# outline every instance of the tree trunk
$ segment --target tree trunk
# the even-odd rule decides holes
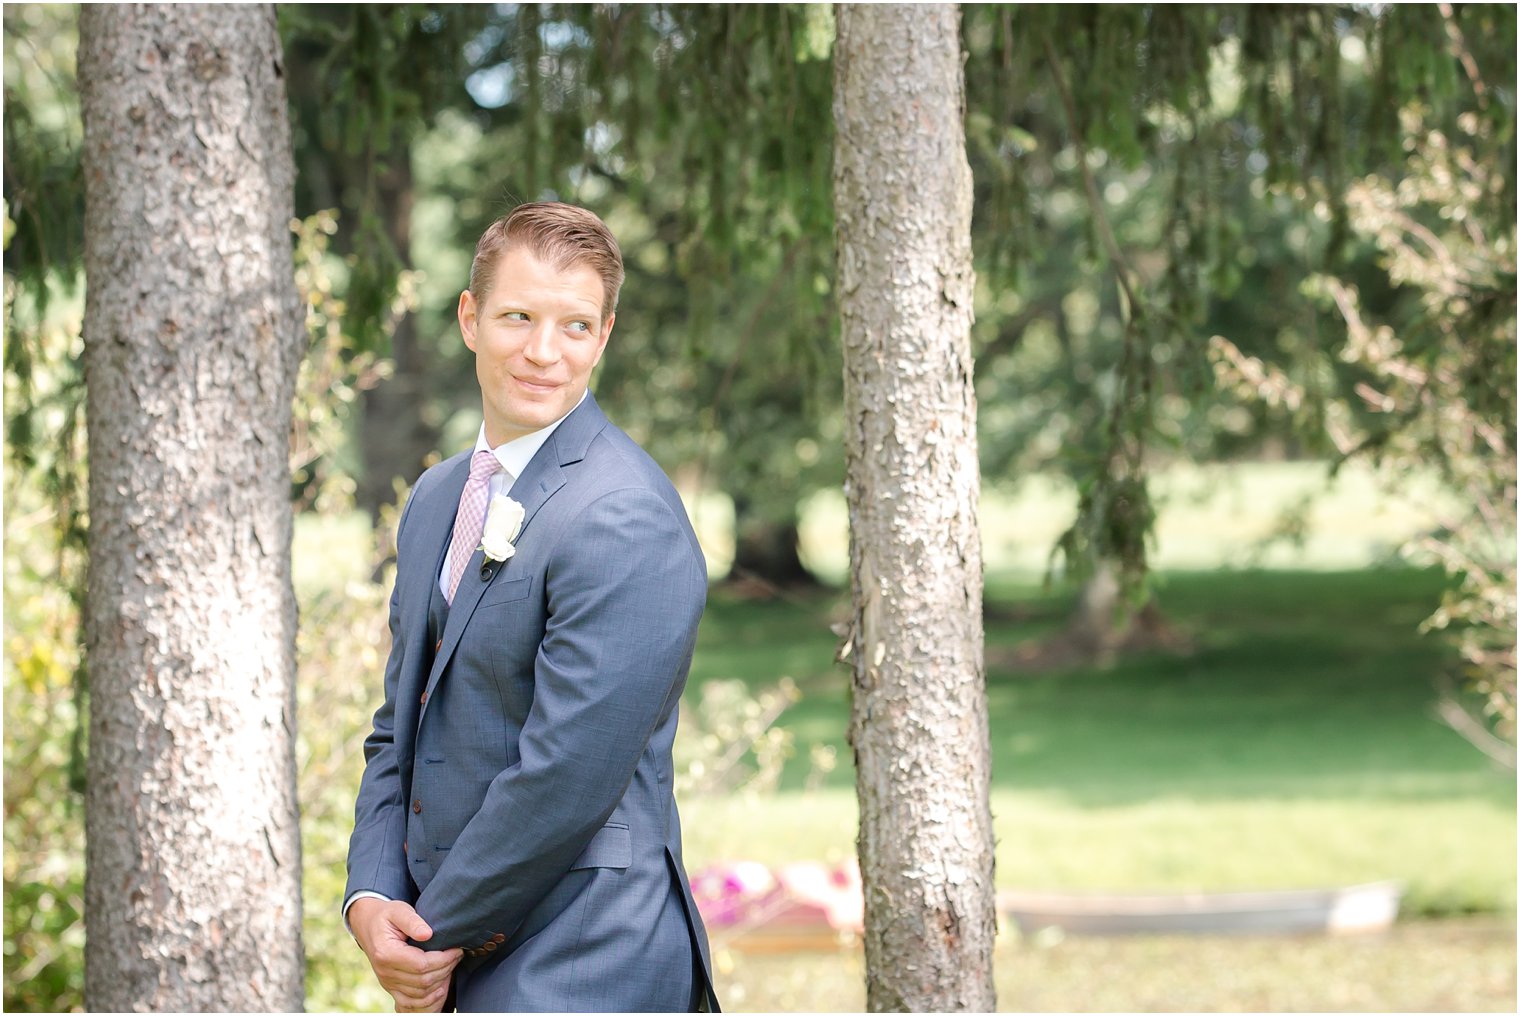
[[[90,471],[87,637],[91,683],[87,808],[86,1005],[92,1011],[300,1011],[303,1006],[299,837],[293,745],[295,604],[290,575],[291,516],[287,456],[291,401],[306,334],[292,269],[292,158],[276,16],[272,6],[83,5],[80,17],[79,75],[84,129],[86,311],[84,329]]]
[[[981,565],[977,521],[979,477],[970,340],[973,286],[970,239],[971,181],[964,143],[962,58],[956,6],[840,5],[835,53],[835,207],[844,371],[848,503],[851,523],[853,630],[847,645],[854,668],[851,730],[860,803],[860,858],[865,887],[867,1002],[872,1011],[986,1011],[995,1007],[992,968],[995,921],[988,737],[983,658]]]
[[[424,347],[417,334],[415,313],[402,315],[391,336],[390,355],[395,370],[391,377],[364,392],[362,424],[359,431],[362,466],[357,484],[357,504],[378,519],[381,508],[396,503],[395,479],[411,485],[421,473],[426,457],[437,449],[440,429],[427,421],[426,406],[431,384],[429,348],[436,351],[436,345]],[[387,170],[379,176],[378,213],[383,216],[387,235],[402,265],[411,269],[410,232],[414,195],[409,146],[400,140],[384,158]]]
[[[803,564],[799,552],[799,536],[795,509],[787,519],[775,518],[759,510],[760,506],[742,494],[735,493],[733,497],[735,508],[735,555],[729,579],[734,583],[753,584],[782,588],[817,585],[816,580]]]
[[[1085,659],[1089,659],[1106,666],[1110,663],[1123,634],[1118,621],[1120,584],[1117,569],[1111,560],[1101,558],[1095,565],[1092,575],[1083,583],[1063,638]]]

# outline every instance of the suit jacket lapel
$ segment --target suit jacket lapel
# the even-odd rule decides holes
[[[532,538],[531,525],[538,511],[566,482],[564,467],[582,460],[591,441],[608,422],[589,393],[585,400],[555,431],[535,455],[511,487],[510,496],[524,506],[524,520],[515,544],[520,545]],[[478,548],[470,559],[449,610],[448,619],[426,684],[426,696],[430,697],[483,594],[501,573],[510,571],[517,557],[510,558],[482,580],[483,554]],[[455,507],[463,488],[463,479],[456,487],[451,479],[450,486],[454,487]],[[441,558],[432,573],[435,582],[442,565]],[[463,472],[464,479],[468,476],[467,467]]]

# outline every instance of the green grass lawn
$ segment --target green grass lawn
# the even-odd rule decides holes
[[[1415,630],[1442,588],[1439,574],[1408,570],[1370,570],[1347,573],[1215,572],[1166,575],[1160,597],[1169,617],[1193,636],[1189,655],[1154,654],[1109,668],[1022,673],[1003,662],[1010,647],[1060,625],[1069,596],[1039,593],[1010,580],[988,584],[989,699],[998,884],[1005,887],[1118,891],[1311,887],[1395,878],[1407,884],[1405,913],[1513,912],[1515,904],[1515,783],[1431,715],[1436,679],[1451,663],[1440,642]],[[719,859],[843,859],[853,851],[855,815],[847,745],[848,673],[831,662],[838,595],[765,603],[737,602],[715,591],[703,628],[692,681],[737,676],[758,689],[788,674],[806,694],[783,718],[800,748],[777,794],[748,798],[696,798],[682,801],[689,860],[694,867]],[[817,790],[803,791],[810,743],[831,744],[843,763]]]
[[[1515,927],[1505,920],[1468,919],[1404,923],[1383,934],[1344,937],[1310,936],[1066,938],[1031,942],[1003,935],[994,953],[994,969],[999,1011],[1022,1012],[1514,1012],[1516,996]],[[858,946],[833,953],[720,954],[716,976],[725,1009],[731,1012],[860,1012],[865,1004],[863,956]]]

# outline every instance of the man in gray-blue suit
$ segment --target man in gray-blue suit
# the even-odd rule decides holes
[[[678,496],[655,462],[604,416],[587,387],[612,331],[623,268],[617,244],[602,220],[585,210],[556,202],[517,207],[483,234],[457,311],[464,340],[475,355],[485,417],[475,449],[428,469],[416,483],[401,517],[383,704],[374,716],[349,853],[344,915],[398,1011],[715,1011],[706,936],[682,866],[680,825],[672,794],[672,743],[707,585],[703,556]]]

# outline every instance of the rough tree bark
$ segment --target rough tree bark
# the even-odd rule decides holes
[[[293,166],[275,11],[271,6],[83,5],[80,17],[79,75],[84,129],[86,310],[84,327],[90,469],[87,639],[91,686],[87,808],[86,1005],[93,1011],[300,1011],[303,1006],[299,838],[293,746],[295,605],[290,576],[291,517],[287,455],[292,395],[305,338],[291,255]]]
[[[859,856],[865,885],[867,1003],[872,1011],[985,1011],[994,1008],[992,960],[995,926],[988,734],[983,658],[981,565],[977,521],[979,478],[970,339],[973,286],[970,234],[972,192],[963,131],[963,79],[957,6],[839,5],[835,54],[835,209],[844,370],[848,501],[851,525],[853,628],[846,644],[854,668],[851,730],[860,805]]]

